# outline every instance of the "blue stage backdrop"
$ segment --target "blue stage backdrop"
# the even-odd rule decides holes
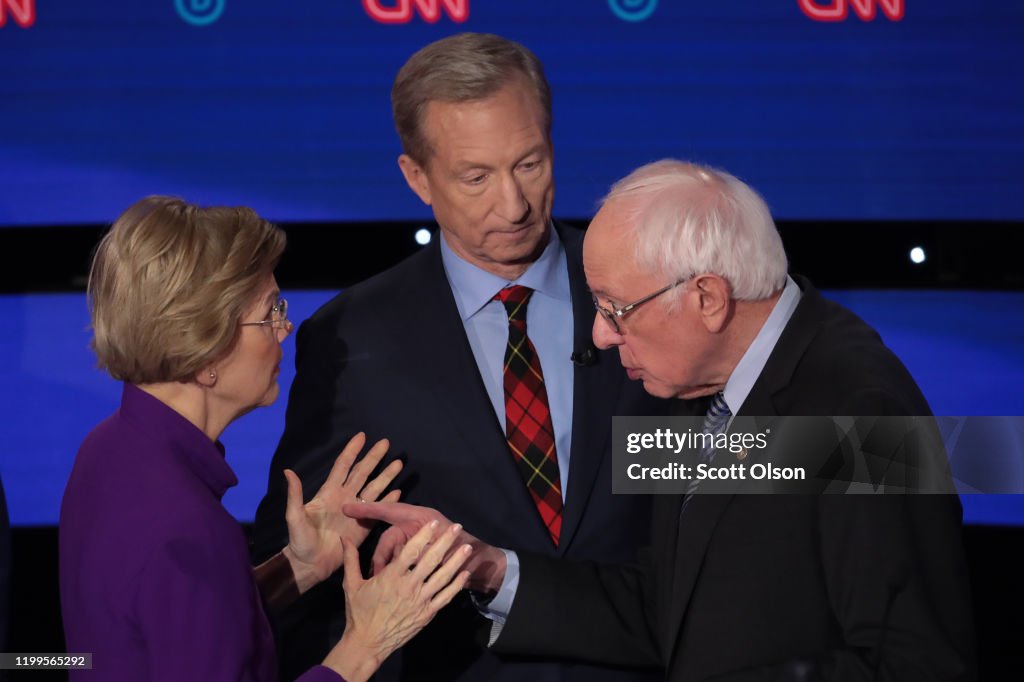
[[[0,0],[0,225],[107,223],[141,195],[170,192],[201,203],[248,204],[275,221],[422,219],[429,213],[403,185],[394,160],[401,152],[390,119],[389,88],[397,69],[415,49],[457,31],[493,31],[527,44],[543,59],[555,92],[556,213],[585,218],[611,182],[642,163],[670,155],[726,168],[761,190],[778,216],[785,219],[1024,219],[1024,90],[1019,73],[1024,60],[1024,3],[1014,0],[312,0],[298,2],[259,0]]]
[[[83,294],[0,296],[7,332],[0,335],[0,356],[8,362],[0,395],[0,414],[6,415],[0,427],[0,466],[13,524],[44,525],[57,523],[61,496],[78,446],[89,430],[118,407],[122,387],[95,368],[95,360],[88,348],[88,315]],[[1024,293],[843,291],[825,294],[851,308],[879,330],[887,344],[902,358],[939,416],[1024,415],[1024,353]],[[269,463],[283,428],[287,391],[294,376],[294,342],[286,340],[279,380],[283,391],[275,406],[254,411],[229,427],[224,436],[228,460],[241,482],[225,496],[225,504],[240,520],[251,521],[266,486]],[[972,523],[1024,525],[1024,495],[964,495],[965,519]],[[290,316],[297,322],[305,319],[334,292],[287,292]],[[1024,462],[1008,463],[1004,445],[1013,439],[999,437],[1001,453],[987,447],[975,454],[979,463],[1000,461],[1004,471],[1015,472],[1019,481]],[[1017,433],[1017,458],[1022,451]]]

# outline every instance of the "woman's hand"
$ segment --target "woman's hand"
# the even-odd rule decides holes
[[[465,587],[469,574],[459,570],[472,552],[470,545],[463,545],[450,552],[451,556],[444,560],[461,533],[461,525],[444,525],[436,521],[426,525],[407,542],[395,559],[369,580],[363,579],[355,546],[346,542],[344,549],[344,589],[346,605],[346,626],[343,636],[324,662],[350,682],[360,682],[369,678],[389,655],[407,642]]]
[[[342,514],[343,504],[364,501],[376,501],[402,469],[402,463],[397,460],[389,464],[380,475],[367,483],[367,479],[387,452],[390,443],[385,439],[377,442],[357,464],[353,463],[365,444],[365,434],[359,433],[350,440],[337,458],[327,479],[315,496],[303,506],[301,481],[293,471],[285,470],[288,487],[286,513],[289,541],[283,552],[290,564],[300,594],[327,578],[343,563],[342,540],[354,550],[364,541],[373,525],[373,521],[358,521]],[[385,496],[383,501],[398,501],[401,492],[396,490]]]

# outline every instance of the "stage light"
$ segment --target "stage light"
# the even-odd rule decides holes
[[[926,255],[924,249],[918,246],[912,248],[909,255],[912,262],[916,264],[922,264],[926,259]]]
[[[415,240],[419,245],[424,246],[430,243],[431,239],[431,233],[427,228],[421,228],[416,231],[415,236]]]

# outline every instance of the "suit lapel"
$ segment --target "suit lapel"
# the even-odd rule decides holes
[[[684,496],[676,496],[675,518],[670,521],[677,531],[668,540],[675,543],[668,620],[668,629],[665,650],[670,652],[668,660],[673,660],[680,633],[692,595],[703,568],[704,561],[716,528],[722,517],[734,499],[741,484],[740,479],[714,482],[717,493],[711,494],[697,494],[687,507],[685,516],[681,517],[679,513]],[[728,451],[719,451],[715,459],[716,464],[726,465],[734,461]],[[774,414],[774,410],[763,413],[769,417]]]
[[[507,498],[509,507],[521,504],[525,489],[507,446],[504,431],[495,414],[481,377],[442,264],[439,245],[435,242],[423,256],[423,273],[409,280],[416,283],[416,288],[407,292],[406,300],[413,302],[408,309],[408,319],[412,323],[398,332],[409,337],[404,343],[415,350],[405,354],[407,375],[420,377],[432,388],[436,397],[434,409],[447,416],[448,427],[464,441],[464,453],[451,453],[467,466],[467,478],[473,480],[474,476],[500,480],[496,486]]]
[[[573,313],[574,351],[591,350],[597,362],[587,365],[575,365],[573,373],[573,416],[569,482],[565,503],[559,553],[564,553],[578,529],[587,504],[593,492],[596,479],[604,459],[607,455],[611,421],[624,376],[615,357],[608,353],[600,352],[593,348],[591,333],[595,313],[591,296],[583,275],[582,258],[582,232],[564,229],[556,225],[566,253]]]
[[[685,520],[676,519],[669,521],[676,529],[674,538],[675,546],[672,568],[671,595],[667,625],[666,651],[670,652],[669,661],[674,655],[689,602],[703,566],[705,556],[717,525],[734,496],[733,494],[697,495],[688,508]],[[762,371],[744,402],[736,412],[737,417],[772,417],[778,414],[773,399],[774,395],[789,385],[797,365],[816,333],[820,296],[805,278],[794,276],[803,293],[803,297],[786,326]],[[699,408],[691,401],[685,401],[680,413],[702,413],[707,407]]]
[[[817,334],[821,316],[820,310],[823,302],[820,295],[805,278],[795,274],[794,279],[802,291],[802,297],[779,338],[763,369],[738,413],[744,416],[754,416],[773,415],[777,413],[773,396],[790,385],[798,364]]]
[[[733,498],[731,493],[696,495],[687,508],[685,519],[679,519],[679,506],[676,507],[675,526],[677,530],[675,537],[676,547],[668,621],[669,630],[666,642],[669,660],[673,659],[688,605],[696,583],[703,568],[704,558],[718,522]],[[675,496],[680,505],[683,496]]]

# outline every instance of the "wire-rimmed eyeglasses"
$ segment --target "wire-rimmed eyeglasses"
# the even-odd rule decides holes
[[[592,297],[596,311],[611,325],[616,334],[620,334],[621,330],[618,321],[626,315],[646,303],[671,290],[681,284],[689,280],[692,277],[684,277],[660,289],[629,304],[616,309],[606,308],[599,303],[596,297]]]
[[[287,316],[287,312],[288,304],[286,299],[280,298],[275,303],[270,312],[270,317],[261,321],[247,322],[240,323],[240,326],[269,326],[275,329],[289,330],[292,326]]]

